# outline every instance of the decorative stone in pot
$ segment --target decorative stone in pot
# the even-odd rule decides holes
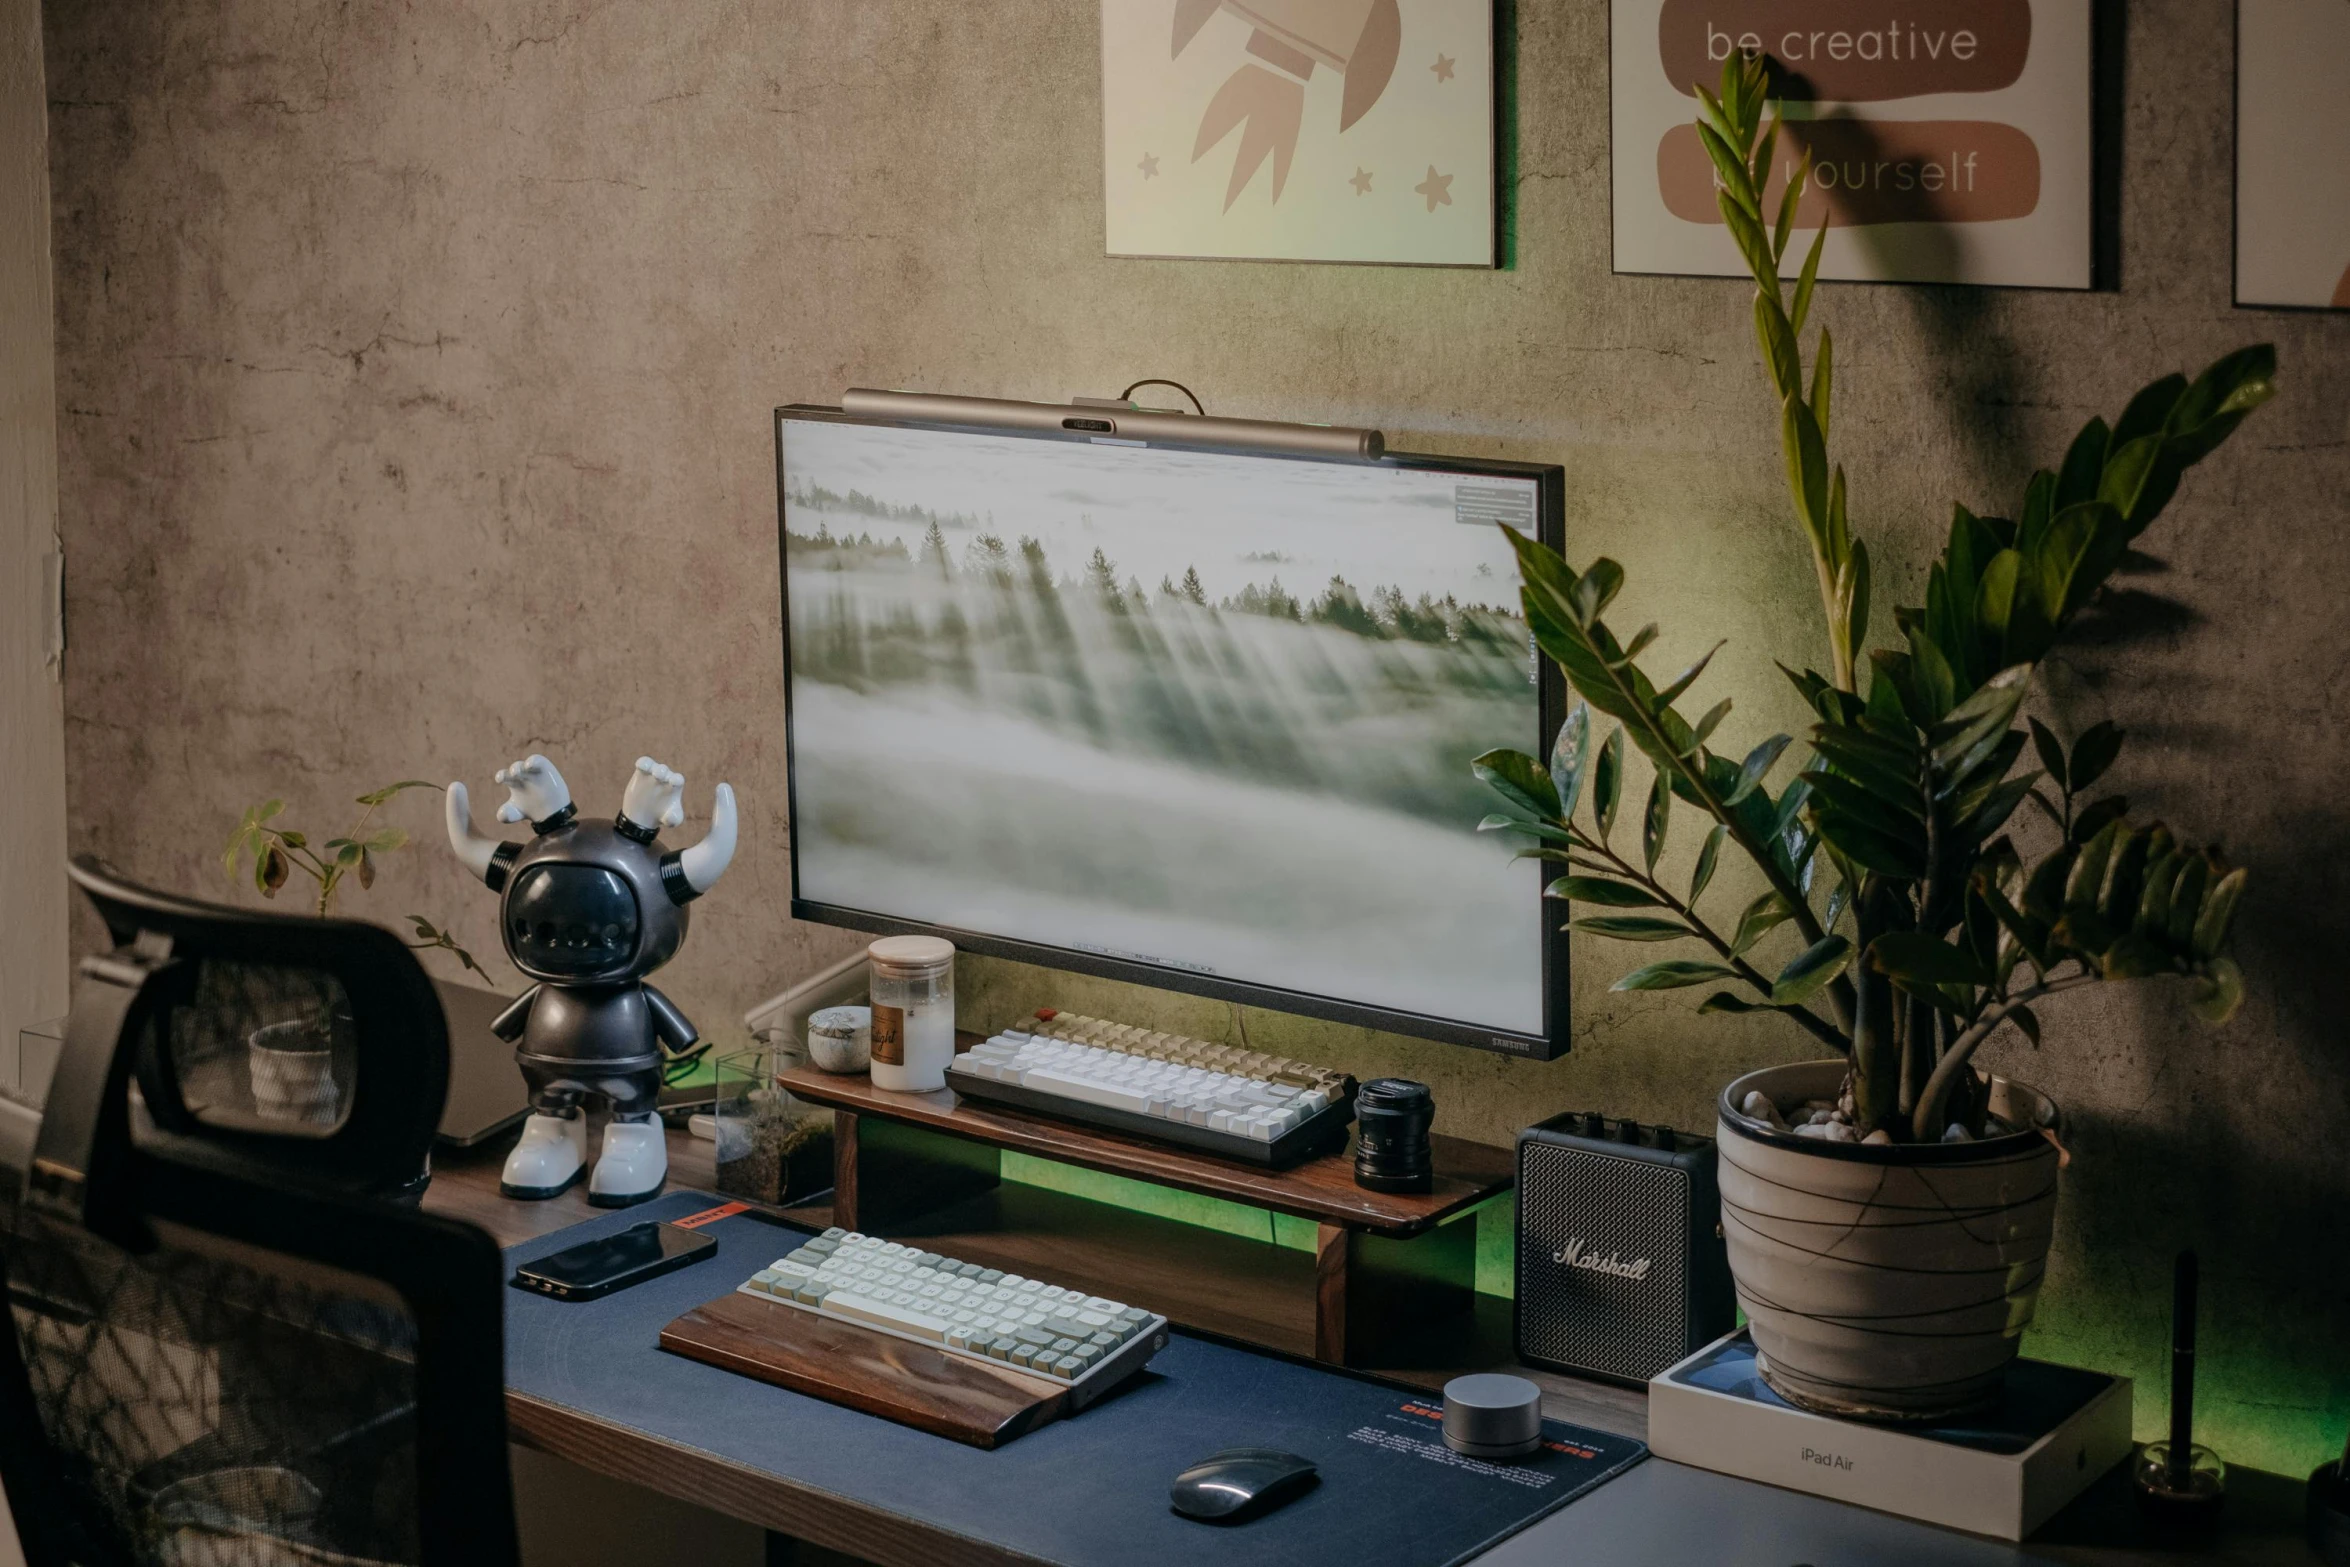
[[[1755,1091],[1782,1108],[1838,1098],[1848,1065],[1834,1059],[1768,1068],[1738,1078],[1725,1089],[1718,1106],[1719,1179],[1730,1267],[1768,1385],[1798,1407],[1849,1418],[1912,1421],[1946,1418],[1995,1405],[2034,1308],[2053,1230],[2059,1151],[2041,1131],[2058,1129],[2058,1109],[2044,1094],[2001,1077],[1990,1079],[1990,1114],[2014,1130],[1974,1140],[1924,1144],[1868,1144],[1797,1135],[1740,1111]]]

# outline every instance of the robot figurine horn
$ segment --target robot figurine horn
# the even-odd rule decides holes
[[[494,1021],[493,1031],[516,1047],[516,1061],[531,1089],[532,1112],[502,1174],[501,1190],[510,1198],[545,1199],[566,1190],[586,1168],[586,1104],[601,1099],[613,1110],[589,1184],[590,1203],[621,1208],[658,1195],[666,1177],[666,1150],[656,1114],[664,1051],[682,1055],[700,1042],[695,1026],[645,977],[676,954],[688,930],[688,904],[714,887],[732,859],[737,833],[734,792],[723,782],[715,789],[710,832],[683,851],[663,851],[658,832],[683,825],[684,776],[649,757],[639,757],[614,820],[581,821],[563,776],[544,755],[532,755],[495,773],[510,795],[497,814],[504,823],[530,822],[535,836],[526,844],[494,839],[474,830],[466,786],[454,781],[447,791],[447,830],[455,855],[500,898],[500,930],[508,957],[535,984]]]

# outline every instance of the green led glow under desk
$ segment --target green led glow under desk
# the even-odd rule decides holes
[[[1494,1312],[1479,1310],[1475,1289],[1475,1206],[1511,1188],[1515,1169],[1510,1151],[1440,1136],[1431,1139],[1436,1174],[1429,1194],[1387,1194],[1356,1187],[1348,1154],[1328,1155],[1282,1171],[1247,1166],[1150,1140],[960,1098],[952,1089],[910,1094],[877,1089],[868,1079],[794,1067],[778,1075],[779,1088],[836,1112],[832,1222],[971,1261],[1149,1305],[1178,1324],[1342,1366],[1381,1366],[1405,1343],[1445,1336],[1476,1342],[1478,1359],[1508,1358],[1505,1305],[1499,1351],[1490,1343]],[[1000,1151],[1006,1149],[1312,1221],[1318,1241],[1312,1254],[999,1179]]]

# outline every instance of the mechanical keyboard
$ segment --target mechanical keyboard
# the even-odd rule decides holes
[[[1008,1366],[1066,1386],[1072,1413],[1134,1374],[1169,1341],[1167,1319],[1141,1308],[923,1251],[915,1247],[833,1227],[757,1273],[737,1291],[944,1350],[966,1358]]]
[[[948,1070],[948,1084],[963,1094],[1279,1169],[1344,1145],[1356,1084],[1348,1075],[1301,1061],[1042,1008],[1032,1020],[1005,1030],[955,1058]]]

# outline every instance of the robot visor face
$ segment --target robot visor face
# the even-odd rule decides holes
[[[625,974],[633,965],[639,941],[640,922],[636,896],[625,879],[613,871],[592,865],[555,862],[526,866],[504,900],[506,946],[519,967],[534,977],[562,980]]]

